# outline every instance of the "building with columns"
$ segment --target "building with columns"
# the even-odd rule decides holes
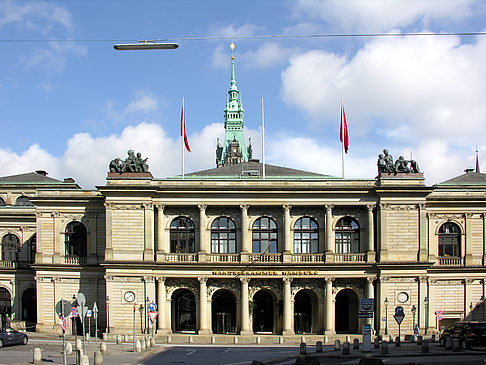
[[[0,314],[15,317],[19,324],[45,332],[59,331],[59,321],[54,309],[57,302],[82,292],[90,309],[97,302],[100,329],[123,335],[135,329],[138,334],[147,327],[146,306],[153,301],[157,306],[158,315],[154,330],[161,335],[175,333],[236,335],[359,334],[364,323],[370,323],[378,334],[398,334],[398,327],[393,317],[396,306],[402,306],[406,315],[401,327],[403,333],[412,333],[416,324],[422,333],[434,333],[451,322],[463,319],[485,320],[486,316],[486,174],[471,170],[455,178],[433,186],[426,186],[422,173],[379,173],[375,179],[345,179],[261,163],[251,157],[251,147],[243,143],[243,111],[237,91],[233,59],[231,85],[225,111],[227,133],[223,145],[216,148],[216,168],[174,177],[155,178],[148,172],[109,172],[105,184],[93,190],[83,190],[71,179],[57,181],[40,172],[0,178],[0,237],[2,248],[0,267]],[[374,318],[359,319],[361,299],[374,298]]]

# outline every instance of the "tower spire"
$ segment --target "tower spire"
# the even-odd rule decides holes
[[[478,149],[476,144],[476,173],[480,173],[479,159],[478,154]]]

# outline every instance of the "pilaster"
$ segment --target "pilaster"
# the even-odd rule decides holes
[[[419,247],[418,258],[419,262],[424,262],[428,261],[427,238],[427,221],[426,204],[422,203],[418,204],[419,212]]]
[[[241,326],[240,335],[248,335],[253,333],[250,327],[249,299],[249,284],[250,278],[246,277],[240,277],[241,285]]]
[[[199,303],[200,307],[199,312],[199,329],[198,334],[211,334],[212,332],[209,327],[208,322],[208,311],[207,288],[207,283],[208,277],[199,277],[198,279],[200,283],[200,297]]]
[[[374,225],[373,210],[375,206],[374,204],[368,204],[367,207],[368,228],[367,247],[366,251],[367,257],[367,262],[370,263],[375,263],[376,261],[376,253],[374,250]]]
[[[157,304],[158,308],[157,329],[157,334],[166,334],[169,332],[166,326],[166,296],[165,277],[157,277]]]
[[[472,218],[473,214],[471,213],[466,213],[465,216],[465,231],[466,229],[465,236],[465,241],[464,262],[465,266],[469,266],[473,265],[472,244]]]
[[[207,204],[198,204],[199,212],[199,261],[206,262],[206,255],[210,252],[209,245],[209,241],[206,236],[206,231],[207,219],[206,212]]]
[[[144,228],[145,236],[144,241],[145,245],[144,252],[144,261],[154,261],[154,212],[152,203],[143,203],[144,213],[144,221],[145,223]]]
[[[165,259],[164,254],[170,250],[166,247],[165,232],[165,212],[164,214],[165,204],[156,204],[155,206],[157,209],[157,238],[156,253],[156,257],[157,261],[162,261]]]
[[[332,210],[334,206],[335,205],[327,205],[325,206],[326,210],[326,244],[325,259],[326,263],[330,262],[334,262],[335,245],[335,241],[332,226]]]
[[[249,254],[251,251],[251,244],[250,246],[251,238],[251,234],[249,230],[249,222],[248,213],[249,205],[240,205],[241,213],[241,229],[242,245],[241,258],[241,262],[249,262]]]
[[[292,327],[292,321],[291,298],[291,283],[293,279],[289,277],[285,277],[287,278],[283,278],[284,293],[283,306],[283,317],[284,315],[283,322],[284,326],[283,331],[283,335],[286,336],[294,335],[294,331]]]
[[[325,308],[326,312],[325,327],[325,335],[334,335],[335,333],[334,319],[333,317],[334,309],[332,293],[333,284],[334,278],[330,277],[325,279],[325,304],[326,302]]]

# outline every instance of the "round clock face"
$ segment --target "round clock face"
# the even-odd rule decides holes
[[[124,295],[124,299],[128,302],[133,302],[135,299],[135,293],[131,291],[126,291]]]
[[[400,292],[397,296],[397,300],[401,303],[403,303],[407,301],[409,297],[407,293],[405,292]]]

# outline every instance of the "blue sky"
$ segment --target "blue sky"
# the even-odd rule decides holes
[[[308,38],[236,38],[242,36],[323,34],[330,33],[482,32],[486,27],[486,4],[481,1],[442,0],[278,1],[4,1],[0,5],[0,125],[3,137],[0,144],[0,176],[44,169],[54,178],[74,177],[85,189],[104,184],[109,160],[125,156],[129,147],[143,153],[156,177],[172,176],[181,173],[179,125],[181,98],[185,98],[187,134],[193,153],[186,155],[186,172],[214,167],[216,138],[224,136],[223,113],[230,74],[230,42],[235,42],[236,75],[245,110],[246,137],[251,137],[255,156],[261,158],[260,122],[262,96],[265,102],[266,158],[267,163],[340,176],[339,109],[343,96],[350,133],[350,147],[346,162],[346,178],[373,178],[376,174],[376,156],[385,147],[395,156],[413,154],[424,172],[427,184],[433,184],[461,174],[466,167],[474,166],[475,145],[486,160],[486,75],[484,67],[486,36],[460,37],[456,36]],[[171,51],[114,51],[113,44],[140,39],[178,39],[179,49]],[[227,37],[219,40],[184,40],[192,37]]]

